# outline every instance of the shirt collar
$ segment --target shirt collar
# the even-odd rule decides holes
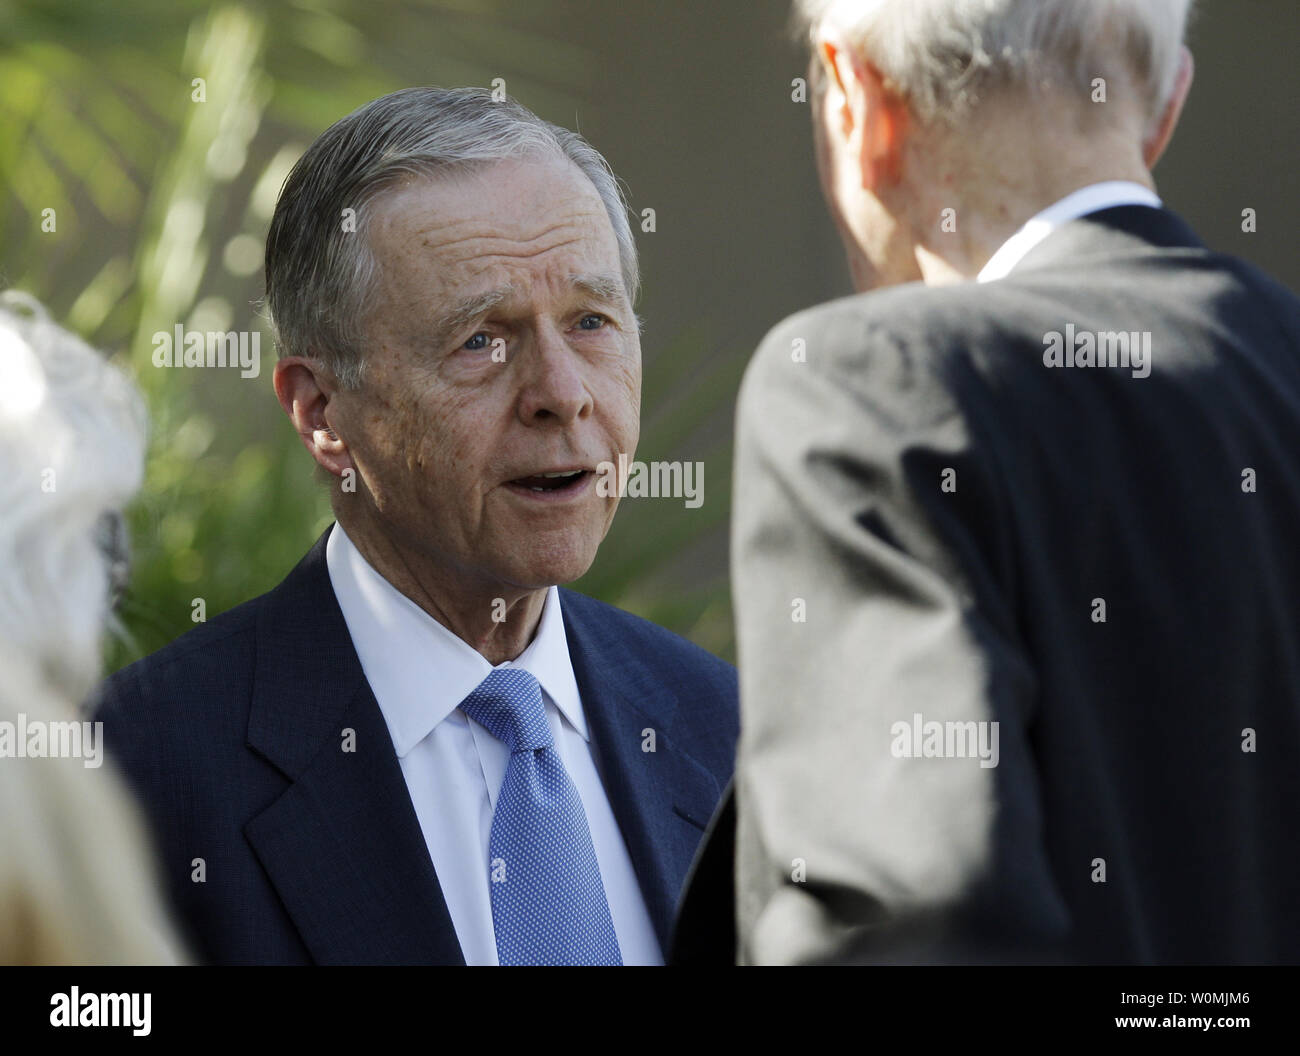
[[[382,712],[398,756],[403,758],[461,703],[490,674],[493,666],[480,654],[405,596],[373,568],[336,522],[325,545],[329,576],[362,668]],[[557,586],[548,588],[537,633],[519,658],[499,666],[521,666],[538,679],[544,694],[584,739],[590,738],[569,653]]]
[[[551,585],[548,589],[538,628],[533,640],[519,657],[500,666],[517,666],[529,671],[540,683],[544,692],[573,727],[585,740],[589,740],[589,733],[571,660],[560,604],[559,588]]]
[[[1087,186],[1071,193],[1031,218],[997,250],[978,274],[976,281],[981,283],[1004,278],[1037,245],[1063,224],[1094,212],[1123,205],[1135,205],[1159,208],[1162,200],[1149,188],[1132,181],[1106,181]]]

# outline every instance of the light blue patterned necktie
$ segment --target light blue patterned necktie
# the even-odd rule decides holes
[[[500,965],[622,965],[621,955],[583,806],[573,783],[554,748],[538,680],[523,668],[505,667],[495,669],[459,706],[512,751],[497,799],[490,832],[488,869],[493,922]]]

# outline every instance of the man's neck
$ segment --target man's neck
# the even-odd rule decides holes
[[[1140,142],[1131,133],[1121,133],[1087,139],[1044,138],[1049,147],[1020,140],[996,152],[970,156],[963,154],[914,159],[938,176],[926,182],[925,190],[909,213],[916,219],[911,225],[916,263],[926,284],[938,285],[974,279],[996,251],[1032,217],[1079,189],[1102,182],[1129,181],[1154,190],[1154,183],[1142,157]]]
[[[538,630],[548,588],[525,589],[468,577],[432,563],[426,555],[414,553],[382,533],[339,519],[339,523],[359,553],[388,583],[495,666],[523,654]]]

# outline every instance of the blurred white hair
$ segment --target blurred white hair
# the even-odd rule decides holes
[[[25,657],[53,687],[73,701],[81,701],[99,679],[102,631],[109,611],[110,577],[116,570],[108,545],[122,540],[119,512],[141,485],[146,425],[143,403],[133,384],[81,339],[54,323],[35,298],[15,291],[0,292],[0,638],[11,656]]]
[[[823,25],[834,27],[844,42],[892,83],[922,121],[955,124],[972,106],[1008,88],[1029,92],[1045,82],[1088,101],[1094,78],[1130,79],[1142,94],[1149,127],[1154,125],[1171,94],[1178,69],[1180,50],[1193,0],[796,0],[797,19],[814,36]]]

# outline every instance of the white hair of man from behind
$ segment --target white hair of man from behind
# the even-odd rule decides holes
[[[80,702],[93,687],[100,673],[102,634],[109,610],[111,562],[104,549],[104,519],[120,510],[142,483],[146,420],[143,404],[133,384],[81,339],[54,323],[35,298],[15,291],[0,293],[0,511],[0,641],[11,655],[27,659],[58,692]]]
[[[1141,92],[1149,123],[1154,127],[1174,87],[1182,44],[1193,0],[797,0],[797,17],[813,37],[827,27],[853,51],[871,64],[894,86],[920,120],[956,126],[971,108],[1005,91],[1030,92],[1048,85],[1085,101],[1092,99],[1098,77],[1111,83],[1120,92],[1129,81]]]

